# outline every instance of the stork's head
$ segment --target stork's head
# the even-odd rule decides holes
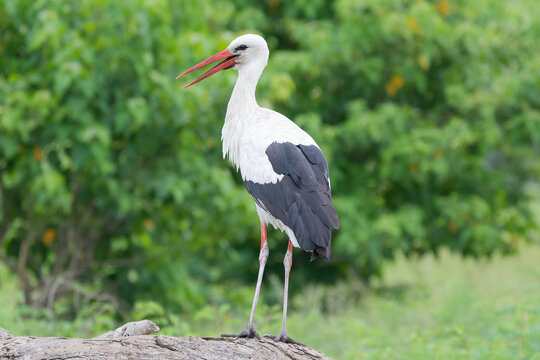
[[[252,72],[258,78],[262,72],[267,63],[269,52],[266,41],[261,36],[252,34],[246,34],[234,39],[225,50],[221,51],[187,70],[177,77],[177,79],[186,74],[216,61],[224,60],[212,68],[184,87],[185,88],[194,84],[222,70],[232,68],[241,72]]]
[[[236,64],[232,67],[237,70],[241,70],[243,67],[253,63],[258,63],[259,66],[266,66],[269,54],[268,46],[264,38],[258,35],[250,34],[246,34],[234,39],[227,48],[228,51],[236,56],[234,60]]]

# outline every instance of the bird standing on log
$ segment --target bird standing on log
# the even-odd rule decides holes
[[[286,322],[289,276],[292,263],[292,250],[294,246],[312,253],[312,260],[320,256],[327,262],[331,254],[331,229],[337,229],[339,225],[338,217],[332,203],[328,165],[324,155],[311,136],[282,114],[259,106],[255,97],[256,85],[267,63],[269,52],[266,41],[259,35],[247,34],[234,39],[227,48],[187,70],[177,78],[216,61],[224,60],[184,87],[190,86],[222,70],[231,68],[238,71],[238,77],[228,105],[222,133],[223,155],[240,170],[246,189],[254,199],[260,220],[261,237],[260,264],[257,283],[250,317],[246,329],[237,334],[221,336],[260,338],[254,327],[254,318],[265,266],[269,254],[266,229],[267,223],[286,233],[289,238],[288,246],[284,260],[285,274],[282,330],[278,336],[265,335],[277,341],[297,343],[287,335]]]

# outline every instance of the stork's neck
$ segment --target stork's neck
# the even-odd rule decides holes
[[[238,158],[239,160],[240,142],[245,128],[248,123],[257,119],[257,114],[260,108],[256,101],[255,94],[256,86],[262,72],[266,63],[258,65],[253,63],[239,69],[237,80],[228,104],[225,122],[222,130],[223,152],[224,157],[228,156],[229,160],[238,167],[239,165]]]
[[[227,112],[227,119],[230,111],[240,111],[244,113],[248,113],[259,108],[255,96],[256,87],[259,79],[262,73],[263,68],[252,65],[253,66],[247,66],[238,70],[238,77],[229,102]]]

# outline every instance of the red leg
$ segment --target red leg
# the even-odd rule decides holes
[[[267,241],[267,233],[266,224],[263,222],[260,223],[261,242],[261,249],[263,249],[264,245]]]

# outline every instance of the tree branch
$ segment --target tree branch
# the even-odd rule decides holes
[[[2,328],[0,328],[0,341],[6,340],[11,338],[14,336],[11,333],[6,330]],[[1,352],[0,354],[1,356]]]
[[[26,265],[27,259],[32,237],[31,231],[23,240],[20,247],[17,265],[17,272],[20,278],[23,282],[23,286],[25,302],[26,305],[30,305],[31,299],[31,290],[32,290],[26,270]]]
[[[0,328],[0,358],[19,359],[43,359],[47,360],[80,359],[94,359],[98,360],[109,359],[165,359],[196,360],[215,359],[259,360],[266,359],[287,360],[296,359],[300,360],[329,359],[324,354],[302,345],[281,343],[264,338],[260,339],[248,339],[200,337],[183,337],[178,338],[164,335],[150,336],[146,335],[160,330],[152,321],[144,320],[138,322],[128,323],[119,328],[92,339],[66,338],[58,338],[52,337],[42,338],[13,336],[6,331]]]
[[[156,324],[151,321],[147,320],[143,320],[136,322],[130,322],[120,327],[113,331],[110,331],[94,338],[95,339],[111,339],[120,337],[124,337],[140,335],[147,335],[155,333],[160,330]]]

